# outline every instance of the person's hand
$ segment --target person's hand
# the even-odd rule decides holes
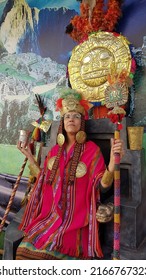
[[[123,140],[119,139],[115,140],[116,139],[111,139],[111,146],[110,159],[108,167],[108,170],[111,172],[115,171],[114,170],[114,163],[115,165],[114,154],[116,153],[120,154],[120,158],[122,158],[124,155],[124,145]]]
[[[33,143],[27,143],[20,141],[18,141],[17,146],[17,147],[21,152],[22,153],[26,156],[24,157],[27,157],[30,163],[34,164],[35,162],[33,155]]]

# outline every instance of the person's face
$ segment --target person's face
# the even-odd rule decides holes
[[[64,117],[64,128],[67,133],[75,134],[80,130],[81,124],[81,114],[76,112],[69,112],[65,114]]]

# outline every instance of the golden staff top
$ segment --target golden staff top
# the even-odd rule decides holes
[[[115,73],[120,74],[125,69],[127,73],[127,77],[130,73],[131,67],[131,55],[129,47],[129,43],[125,37],[119,34],[115,33],[99,31],[99,32],[89,35],[88,39],[82,43],[78,45],[73,49],[72,54],[68,66],[69,77],[72,88],[76,90],[82,94],[83,98],[91,102],[101,102],[101,106],[105,104],[105,91],[110,84],[106,76],[110,75],[113,68]]]

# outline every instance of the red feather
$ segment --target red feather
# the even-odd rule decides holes
[[[84,107],[85,111],[87,111],[92,107],[92,103],[91,105],[87,100],[82,99],[81,101],[80,99],[80,104]]]
[[[60,98],[56,101],[56,111],[59,111],[62,107],[62,100],[64,99]]]

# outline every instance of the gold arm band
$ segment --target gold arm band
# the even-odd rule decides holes
[[[107,186],[111,186],[111,185],[113,181],[114,173],[109,171],[106,169],[101,180],[101,185],[102,183]]]
[[[32,176],[37,177],[40,172],[40,168],[35,164],[30,164],[28,167]]]

